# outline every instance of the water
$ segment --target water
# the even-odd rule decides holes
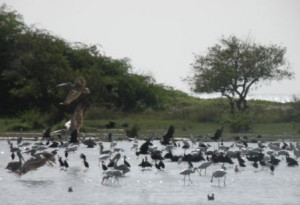
[[[58,163],[53,167],[45,166],[24,175],[20,178],[4,169],[10,160],[10,154],[8,145],[6,141],[0,141],[0,194],[1,204],[90,204],[199,204],[300,204],[300,178],[299,167],[287,167],[284,158],[279,166],[275,168],[275,173],[272,175],[269,170],[254,169],[248,160],[245,169],[237,173],[234,172],[234,167],[227,166],[226,186],[223,185],[223,179],[219,188],[216,178],[212,184],[210,181],[212,172],[220,168],[219,164],[213,165],[207,169],[207,176],[201,176],[197,173],[191,174],[191,179],[193,183],[183,183],[183,176],[179,174],[181,170],[185,169],[188,165],[184,162],[180,164],[166,160],[164,162],[166,166],[165,171],[158,172],[154,166],[151,170],[141,171],[141,167],[136,166],[141,162],[142,156],[137,159],[134,151],[131,151],[132,142],[122,141],[118,143],[117,147],[125,149],[122,155],[127,155],[127,160],[131,165],[131,171],[123,177],[119,179],[119,184],[101,184],[103,173],[100,165],[98,167],[99,147],[87,148],[81,144],[76,153],[69,153],[69,157],[68,162],[70,166],[67,171],[62,170],[58,167]],[[82,152],[85,154],[90,165],[88,171],[84,168],[83,163],[79,156]],[[215,193],[215,201],[207,201],[207,194]],[[176,148],[174,154],[184,153],[181,148]],[[154,141],[154,146],[161,148],[160,142]],[[64,149],[59,149],[58,155],[63,156]],[[109,144],[105,142],[104,145],[105,149],[109,149]],[[72,187],[74,192],[68,192],[68,187]],[[185,152],[188,153],[195,148],[190,148]],[[203,162],[194,163],[195,167]],[[256,147],[256,144],[248,144],[252,147]],[[26,155],[22,155],[27,159],[30,157]],[[236,159],[232,160],[237,164]],[[229,142],[224,145],[232,144]]]

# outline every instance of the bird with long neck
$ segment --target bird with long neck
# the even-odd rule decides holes
[[[25,161],[20,151],[17,151],[17,155],[19,159],[19,161],[17,161],[9,162],[6,167],[6,169],[10,170],[11,172],[15,172],[21,168],[22,166],[22,161]]]

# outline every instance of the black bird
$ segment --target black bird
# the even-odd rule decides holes
[[[115,122],[111,121],[109,123],[105,125],[107,129],[111,129],[115,128],[116,124]]]
[[[145,142],[140,146],[139,151],[136,152],[136,155],[139,156],[139,154],[144,154],[144,155],[149,153],[149,146],[150,146],[154,145],[151,143],[151,139],[147,139],[146,142]]]
[[[175,129],[173,125],[172,125],[170,126],[169,127],[167,132],[164,136],[163,134],[163,141],[162,139],[161,144],[165,145],[170,144],[170,140],[173,136],[175,132]]]
[[[148,163],[147,156],[145,156],[145,162],[144,160],[145,166],[146,167],[152,167],[152,165],[149,161]]]
[[[257,161],[254,161],[253,166],[254,168],[258,168],[258,164]]]
[[[157,170],[161,170],[161,169],[160,165],[155,162],[155,166]]]
[[[65,159],[64,162],[64,167],[67,168],[69,167],[69,165],[67,161]]]
[[[104,161],[102,161],[102,170],[105,171],[109,168],[104,164]]]
[[[15,159],[15,155],[14,152],[12,152],[11,157],[12,161],[13,160]]]
[[[240,166],[242,167],[246,167],[245,162],[245,160],[241,158],[240,153],[237,155],[237,159],[238,161]]]
[[[58,162],[59,160],[60,167],[64,167],[65,166],[64,162],[63,162],[61,157],[58,157]]]
[[[211,197],[208,193],[207,198],[209,200],[214,200],[214,194],[211,195]]]
[[[271,172],[273,173],[275,169],[274,165],[271,165],[270,168]]]
[[[108,160],[110,160],[107,166],[108,167],[114,167],[115,165],[115,164],[114,160],[110,159]]]
[[[85,161],[86,159],[86,154],[85,156],[82,152],[80,155],[81,156],[79,157]]]
[[[85,159],[84,161],[84,166],[87,168],[89,168],[89,164]]]
[[[42,138],[45,139],[50,139],[51,137],[51,127],[47,128],[44,132],[43,130],[43,134]]]
[[[165,165],[162,160],[160,160],[159,165],[160,167],[164,169],[165,167]]]
[[[71,133],[71,137],[69,142],[72,143],[78,143],[78,133],[77,129],[74,129]]]
[[[298,166],[298,161],[288,156],[286,156],[286,159],[287,165],[291,167],[292,166]]]
[[[126,160],[126,156],[124,156],[124,163],[127,167],[131,167],[128,161]]]
[[[213,137],[211,137],[212,140],[217,141],[222,137],[222,133],[223,133],[224,126],[220,127],[222,128],[217,129]]]
[[[276,156],[272,155],[271,156],[270,162],[272,165],[276,165],[274,166],[278,165],[281,160],[280,160],[274,157]]]
[[[64,153],[66,158],[68,158],[68,153],[67,148]]]

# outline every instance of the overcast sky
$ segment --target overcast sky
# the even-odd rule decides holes
[[[156,79],[157,83],[161,83],[189,93],[189,86],[181,80],[191,74],[192,69],[190,65],[194,59],[194,53],[205,53],[209,47],[218,43],[221,37],[235,35],[240,38],[244,38],[250,35],[256,43],[265,45],[276,44],[287,48],[286,56],[291,64],[292,71],[296,74],[294,80],[276,82],[268,86],[264,85],[251,94],[296,95],[300,96],[300,1],[296,0],[0,0],[13,8],[22,14],[27,25],[35,24],[39,28],[43,28],[60,37],[70,42],[80,42],[88,44],[101,44],[103,53],[114,58],[130,58],[135,72],[143,74],[150,74]]]

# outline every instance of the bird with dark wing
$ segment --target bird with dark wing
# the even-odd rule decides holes
[[[56,86],[59,87],[64,87],[70,90],[67,96],[64,101],[65,102],[59,103],[63,105],[68,105],[75,100],[82,94],[90,94],[90,92],[89,88],[86,87],[86,81],[84,77],[81,76],[76,79],[75,79],[74,83],[69,82],[65,83],[63,83]]]
[[[173,136],[175,131],[175,129],[173,125],[172,125],[170,126],[169,127],[167,132],[164,136],[163,134],[163,141],[162,139],[161,144],[166,145],[170,144],[170,140]]]
[[[213,137],[210,138],[215,141],[219,140],[222,136],[223,131],[224,127],[223,125],[221,128],[217,129]]]
[[[48,164],[53,166],[52,162],[53,163],[55,163],[55,159],[54,155],[48,152],[40,152],[42,153],[35,154],[33,158],[31,158],[24,163],[19,170],[16,171],[17,175],[21,176],[22,175],[26,174],[27,172],[36,170],[41,167],[47,164],[48,162]]]

